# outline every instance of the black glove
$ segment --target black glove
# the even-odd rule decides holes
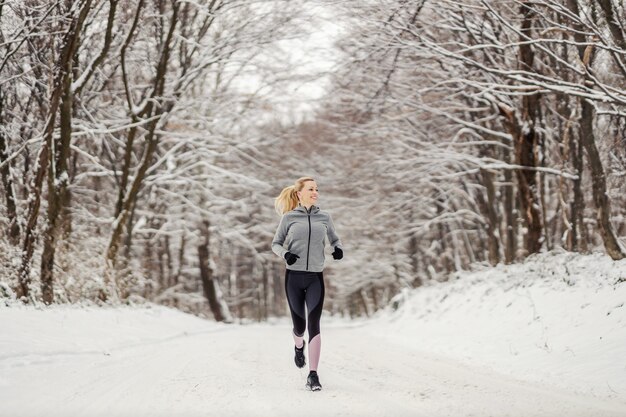
[[[284,256],[288,265],[290,265],[294,264],[299,257],[298,255],[293,254],[289,252],[286,252]]]
[[[339,260],[343,258],[343,250],[338,247],[337,246],[332,254],[332,255],[335,260]]]

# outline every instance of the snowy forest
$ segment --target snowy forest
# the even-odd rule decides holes
[[[404,289],[448,279],[449,274],[476,265],[516,264],[540,252],[559,250],[584,253],[602,251],[615,260],[626,257],[626,5],[620,0],[550,0],[546,1],[444,0],[317,0],[0,0],[0,297],[32,303],[130,303],[150,301],[221,321],[240,319],[261,320],[285,315],[284,262],[269,249],[279,218],[272,203],[280,190],[306,174],[314,177],[320,188],[320,206],[331,213],[346,254],[341,262],[327,263],[326,310],[350,317],[373,315]]]

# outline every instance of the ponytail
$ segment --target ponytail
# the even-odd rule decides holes
[[[274,204],[276,210],[278,214],[282,215],[292,210],[298,206],[299,202],[297,192],[302,190],[304,187],[304,183],[308,181],[314,181],[313,177],[303,177],[296,180],[295,184],[284,188],[276,199]]]
[[[274,204],[276,209],[277,213],[281,215],[285,213],[294,209],[298,204],[298,200],[296,192],[295,186],[292,185],[284,188],[276,199]]]

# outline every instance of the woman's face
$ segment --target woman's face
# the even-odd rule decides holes
[[[302,190],[297,193],[300,201],[301,205],[308,207],[317,203],[318,198],[319,194],[318,193],[318,189],[317,185],[315,181],[306,181]]]

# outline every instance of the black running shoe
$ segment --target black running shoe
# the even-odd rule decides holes
[[[319,381],[319,378],[316,371],[310,371],[309,375],[308,375],[306,387],[312,391],[318,391],[322,389],[322,387]]]
[[[306,364],[305,356],[304,353],[304,349],[306,344],[303,340],[303,344],[302,348],[299,348],[295,347],[295,355],[294,360],[297,367],[300,368],[304,367]]]

